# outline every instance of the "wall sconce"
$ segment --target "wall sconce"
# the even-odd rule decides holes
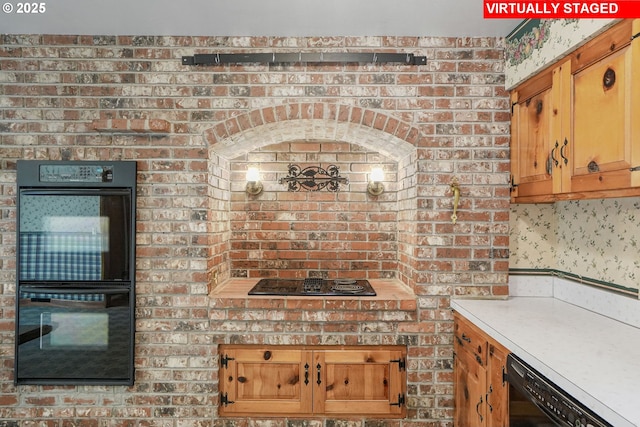
[[[260,176],[258,168],[254,167],[250,167],[247,169],[246,178],[247,182],[245,190],[248,194],[253,195],[257,195],[261,193],[263,189],[263,185],[260,181]]]
[[[369,178],[369,182],[367,187],[367,191],[370,195],[374,196],[378,196],[384,192],[384,187],[381,181],[384,179],[384,173],[382,167],[374,167],[371,171]]]

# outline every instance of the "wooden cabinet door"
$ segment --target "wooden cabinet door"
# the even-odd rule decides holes
[[[635,37],[631,43],[631,87],[631,97],[630,101],[631,119],[631,160],[632,164],[631,175],[631,185],[634,189],[640,187],[640,37]],[[632,23],[632,34],[636,35],[640,33],[640,19],[635,19]]]
[[[570,138],[571,90],[571,61],[569,58],[552,69],[552,81],[551,108],[553,111],[551,118],[551,166],[553,178],[552,183],[553,183],[552,194],[566,193],[570,191],[571,177],[571,168],[573,164],[570,160],[570,156],[572,152],[572,146],[570,143]]]
[[[630,107],[634,94],[632,89],[637,83],[632,81],[632,49],[628,46],[577,72],[573,76],[573,116],[571,144],[572,148],[571,159],[571,192],[607,190],[628,188],[631,186],[632,148],[633,143],[632,122],[634,118]],[[635,121],[640,119],[636,113]]]
[[[487,387],[486,380],[486,370],[473,353],[465,350],[457,350],[455,353],[454,364],[454,403],[455,407],[454,422],[454,426],[461,427],[482,427],[486,426],[486,404],[485,399]]]
[[[502,346],[494,342],[490,342],[488,354],[488,381],[486,398],[487,412],[487,427],[509,427],[508,384],[505,377],[507,361],[508,350]]]
[[[508,385],[503,375],[506,370],[506,360],[509,352],[476,326],[457,313],[454,313],[454,402],[455,406],[454,425],[462,427],[508,427],[509,423]]]
[[[249,346],[242,348],[222,346],[220,352],[221,361],[220,378],[220,392],[221,396],[220,415],[229,415],[256,414],[263,415],[290,414],[312,414],[312,391],[311,376],[312,353],[301,349]]]
[[[551,73],[546,73],[529,82],[512,93],[512,111],[511,133],[512,137],[511,148],[512,198],[552,194],[551,123],[552,112],[551,103]]]
[[[404,402],[405,396],[406,370],[404,369],[405,355],[403,351],[370,349],[364,350],[352,349],[329,350],[315,351],[313,363],[314,369],[314,412],[334,415],[355,414],[377,416],[403,416],[406,408]]]

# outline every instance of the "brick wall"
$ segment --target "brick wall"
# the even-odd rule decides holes
[[[24,425],[106,425],[195,426],[217,425],[217,343],[402,343],[409,346],[409,417],[397,425],[450,426],[452,409],[451,295],[502,295],[506,293],[508,245],[508,100],[504,90],[503,40],[490,38],[331,37],[327,38],[138,37],[3,35],[0,53],[1,108],[0,139],[0,417],[3,426]],[[132,387],[13,387],[15,276],[15,161],[19,159],[132,159],[138,161],[137,263],[136,384]],[[292,251],[269,254],[268,245],[293,243],[287,239],[268,243],[254,235],[246,240],[240,229],[264,228],[273,214],[277,227],[305,227],[300,252],[324,242],[311,237],[333,223],[331,246],[355,250],[358,239],[339,235],[342,220],[356,218],[362,209],[369,217],[359,225],[366,228],[367,257],[376,259],[375,274],[393,274],[415,290],[418,310],[372,306],[355,312],[353,306],[282,308],[269,304],[211,300],[209,289],[227,277],[277,272],[264,262],[265,253],[279,259],[296,258]],[[379,65],[227,65],[216,67],[182,67],[180,57],[194,53],[272,51],[360,51],[383,50],[415,53],[429,57],[427,66]],[[294,194],[277,189],[276,175],[266,166],[266,193],[251,201],[243,192],[243,169],[267,156],[300,159],[300,163],[326,162],[322,152],[334,156],[353,183],[341,193]],[[364,165],[372,160],[383,162],[389,173],[389,192],[375,202],[363,194]],[[299,203],[324,203],[312,197],[331,197],[330,206],[350,204],[347,216],[322,217],[323,210],[303,209]],[[457,225],[450,224],[452,199],[449,184],[455,176],[463,189]],[[281,209],[286,206],[303,217],[304,221],[289,221]],[[338,159],[346,151],[365,156],[367,161]],[[331,263],[319,262],[308,270],[332,272]],[[375,238],[393,233],[395,248]],[[321,144],[317,153],[296,146]],[[258,245],[258,253],[245,252],[244,246]],[[248,268],[241,262],[258,262]]]
[[[232,161],[230,265],[232,277],[312,277],[388,278],[397,277],[397,228],[396,163],[375,152],[370,152],[357,145],[332,141],[295,141],[271,145],[251,152]],[[328,190],[288,192],[286,184],[278,183],[279,179],[287,176],[288,164],[295,164],[301,168],[321,166],[326,169],[331,165],[337,166],[341,177],[348,178],[348,183],[341,184],[338,193]],[[385,170],[386,192],[376,197],[371,197],[366,190],[370,169],[377,165]],[[259,167],[264,188],[261,194],[252,197],[245,192],[245,172],[250,165]]]

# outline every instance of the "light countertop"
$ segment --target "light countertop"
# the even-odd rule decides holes
[[[506,300],[486,300],[456,299],[451,302],[452,308],[482,329],[490,336],[616,427],[640,427],[640,329],[552,297],[511,297]]]

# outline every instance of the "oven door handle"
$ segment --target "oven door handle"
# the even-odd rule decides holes
[[[86,196],[84,195],[93,196],[118,195],[130,195],[131,193],[130,189],[114,188],[79,188],[76,187],[72,188],[53,188],[31,189],[20,189],[20,195],[37,196],[75,196],[79,195]]]
[[[110,287],[90,288],[86,288],[46,287],[39,287],[24,286],[20,287],[20,292],[55,294],[112,294],[129,293],[131,290],[127,287]]]

